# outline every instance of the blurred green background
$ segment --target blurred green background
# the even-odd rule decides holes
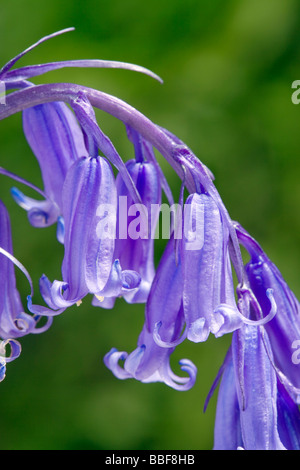
[[[70,69],[50,73],[34,82],[67,81],[94,87],[117,96],[133,105],[155,122],[177,134],[214,173],[216,185],[233,219],[239,220],[260,243],[280,269],[296,294],[300,296],[300,244],[299,187],[300,107],[291,103],[292,81],[300,79],[300,3],[296,0],[152,0],[145,2],[134,0],[97,0],[75,1],[0,0],[0,56],[2,64],[41,37],[63,28],[74,26],[76,30],[42,45],[20,61],[20,65],[67,59],[98,58],[133,62],[151,69],[164,79],[163,85],[143,75],[121,70],[90,70]],[[21,340],[23,352],[19,359],[8,365],[7,377],[0,387],[0,449],[151,449],[212,449],[216,395],[204,415],[203,410],[204,401],[228,347],[231,338],[210,339],[204,344],[182,344],[172,358],[174,370],[178,370],[177,361],[186,356],[198,366],[198,377],[195,387],[187,392],[177,392],[162,384],[142,384],[132,380],[118,381],[104,366],[102,358],[111,347],[129,351],[133,350],[143,323],[143,307],[128,305],[120,299],[113,311],[92,308],[87,298],[80,308],[74,307],[55,319],[52,329],[42,335],[32,335]],[[60,280],[60,265],[63,253],[55,238],[55,229],[39,230],[29,226],[25,213],[10,200],[9,188],[15,184],[1,176],[1,196],[11,211],[15,254],[33,275],[36,290],[41,273]],[[40,185],[38,166],[24,138],[19,114],[1,122],[1,165]],[[124,158],[132,157],[123,126],[109,116],[99,115],[99,122]],[[173,171],[160,159],[176,198],[180,185]],[[28,287],[24,278],[17,273],[20,290],[25,303]],[[160,241],[157,245],[157,260],[163,246]]]

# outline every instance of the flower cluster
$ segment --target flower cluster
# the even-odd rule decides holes
[[[86,87],[67,83],[36,85],[29,81],[32,77],[63,67],[118,67],[145,73],[160,81],[156,75],[144,68],[125,63],[91,60],[56,62],[12,69],[18,59],[42,42],[63,31],[42,39],[6,64],[0,71],[0,79],[9,93],[0,109],[0,120],[22,111],[24,135],[39,164],[44,188],[40,189],[18,175],[1,168],[1,174],[36,190],[38,199],[29,197],[16,186],[10,191],[17,204],[27,212],[29,223],[36,228],[57,225],[57,241],[63,245],[64,253],[61,269],[61,279],[50,280],[44,273],[40,276],[39,287],[44,303],[35,304],[31,278],[25,267],[14,257],[9,215],[5,205],[0,201],[0,276],[2,283],[0,302],[0,381],[5,377],[6,363],[18,357],[21,351],[19,338],[27,334],[43,332],[51,326],[54,317],[91,294],[93,306],[108,309],[113,307],[117,298],[122,297],[127,303],[145,303],[144,324],[135,348],[129,353],[112,348],[104,357],[104,364],[120,379],[134,378],[144,383],[160,381],[179,391],[189,390],[196,382],[197,368],[188,358],[180,361],[182,376],[173,372],[170,363],[173,352],[184,341],[204,343],[211,334],[217,337],[228,334],[232,337],[231,345],[209,395],[219,386],[215,431],[214,448],[258,450],[300,449],[300,417],[298,406],[300,391],[299,361],[296,354],[300,341],[299,303],[277,269],[256,241],[237,222],[232,221],[214,184],[214,178],[209,170],[180,139],[152,122],[134,108],[114,97]],[[127,161],[123,160],[107,135],[103,133],[96,119],[95,108],[101,109],[122,121],[132,146],[132,157]],[[154,244],[164,191],[170,206],[169,237],[158,266],[154,265]],[[183,183],[176,203],[158,161],[155,149],[168,161]],[[15,270],[16,266],[27,276],[30,287],[26,314],[16,285]],[[241,246],[249,253],[249,260],[245,264],[241,252]]]

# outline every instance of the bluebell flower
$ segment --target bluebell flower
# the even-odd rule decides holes
[[[189,359],[182,359],[180,363],[181,369],[188,373],[188,377],[181,377],[174,374],[170,366],[170,357],[181,340],[181,335],[184,324],[184,318],[182,300],[182,273],[180,260],[176,259],[174,237],[168,243],[156,272],[146,305],[144,326],[138,340],[137,348],[129,354],[123,351],[120,352],[114,348],[105,356],[104,361],[107,367],[120,379],[134,378],[142,382],[163,382],[176,390],[188,390],[194,385],[197,373],[195,365]],[[123,367],[120,366],[119,361],[124,361]]]
[[[8,212],[2,201],[0,201],[0,281],[1,285],[0,306],[0,381],[4,379],[6,370],[6,363],[14,360],[21,354],[21,345],[16,339],[31,333],[41,333],[47,330],[51,326],[52,320],[48,318],[46,322],[41,328],[39,325],[40,317],[25,312],[23,306],[19,292],[16,285],[16,279],[14,265],[18,266],[24,272],[27,277],[29,277],[28,273],[18,260],[13,255],[11,228],[10,220]],[[34,295],[30,278],[31,295]],[[9,354],[5,351],[10,350]]]
[[[266,294],[268,290],[272,290],[277,312],[273,319],[266,323],[265,327],[269,337],[275,365],[282,378],[285,377],[286,383],[290,383],[291,390],[295,395],[299,395],[300,381],[300,373],[299,363],[293,360],[294,348],[295,342],[299,341],[300,337],[300,321],[299,317],[300,309],[299,302],[289,287],[276,266],[269,259],[255,239],[248,234],[245,229],[236,223],[237,234],[242,244],[246,249],[250,256],[250,260],[246,266],[246,270],[249,281],[249,285],[260,307],[260,315],[265,316],[270,308],[270,300]]]
[[[199,194],[195,193],[188,196],[185,207],[184,230],[182,242],[183,276],[183,303],[187,329],[187,338],[194,342],[206,341],[210,332],[214,333],[217,337],[233,331],[241,326],[242,322],[241,316],[237,309],[229,251],[229,229],[222,219],[222,213],[213,198],[208,194]]]
[[[12,237],[10,221],[8,212],[2,201],[0,201],[0,255],[1,259],[0,270],[1,291],[0,302],[0,337],[5,340],[12,338],[19,338],[30,333],[41,332],[50,326],[50,321],[47,325],[40,329],[37,328],[37,324],[40,318],[37,316],[33,316],[25,312],[18,289],[16,285],[16,280],[14,268],[14,264],[21,266],[13,255]]]
[[[235,450],[239,449],[252,450],[300,450],[300,410],[278,378],[272,362],[269,339],[264,327],[244,324],[242,328],[234,332],[231,347],[226,357],[220,373],[220,382],[215,423],[214,450]]]
[[[236,450],[244,447],[241,430],[240,414],[240,410],[237,393],[237,389],[235,371],[233,363],[231,347],[230,348],[217,379],[220,379],[215,419],[214,436],[214,450]]]
[[[80,303],[85,296],[90,293],[95,295],[100,301],[104,297],[118,295],[128,286],[129,290],[135,288],[140,282],[140,278],[134,273],[129,272],[121,273],[119,264],[114,261],[117,196],[114,177],[110,163],[103,157],[82,157],[77,160],[68,171],[63,188],[62,201],[64,224],[64,258],[62,264],[62,281],[55,280],[52,284],[44,274],[40,280],[40,290],[47,305],[57,314],[69,306]],[[31,312],[49,315],[48,309],[39,308],[30,304]]]
[[[135,204],[126,185],[120,173],[118,173],[116,180],[117,197],[118,199],[116,219],[116,233],[114,253],[114,257],[120,264],[123,270],[137,272],[140,278],[139,286],[135,289],[131,289],[122,293],[125,300],[130,303],[144,303],[147,299],[155,273],[154,258],[154,239],[152,235],[152,223],[154,227],[157,222],[159,209],[161,200],[161,189],[159,176],[154,165],[150,162],[138,162],[135,160],[131,160],[126,163],[126,167],[130,176],[138,191],[141,198],[142,204]],[[100,302],[97,298],[93,300],[93,305],[97,305],[103,307],[112,307],[117,296],[111,296],[108,301],[107,297],[105,302]]]
[[[64,257],[62,265],[62,281],[56,280],[51,284],[47,277],[43,276],[40,281],[40,286],[42,294],[49,307],[59,311],[82,300],[90,291],[96,294],[100,294],[108,280],[112,268],[115,232],[115,213],[109,212],[108,229],[114,232],[105,237],[97,232],[100,221],[104,214],[98,213],[100,207],[106,204],[113,210],[116,206],[116,194],[114,177],[109,163],[103,158],[82,157],[77,160],[68,171],[62,191],[62,210],[64,222]]]
[[[123,269],[119,259],[115,259],[113,262],[110,274],[107,282],[104,287],[99,294],[95,294],[92,301],[92,305],[101,307],[109,309],[113,307],[117,297],[122,297],[126,298],[127,294],[135,294],[138,290],[140,286],[141,282],[141,277],[139,273],[133,270]]]
[[[134,203],[122,178],[119,172],[116,181],[118,200],[117,229],[117,234],[115,250],[115,258],[120,260],[121,264],[124,269],[130,269],[139,273],[141,277],[141,283],[139,289],[132,294],[125,295],[125,299],[129,302],[135,302],[144,303],[147,299],[155,273],[154,258],[154,241],[153,230],[155,229],[158,219],[161,200],[161,184],[157,170],[151,162],[131,160],[125,164],[141,197],[142,205]]]
[[[135,153],[135,158],[126,162],[125,169],[125,177],[129,177],[139,197],[138,202],[131,190],[131,186],[128,187],[128,181],[124,180],[124,170],[119,171],[116,178],[116,185],[118,201],[117,208],[115,249],[114,256],[119,262],[124,270],[134,271],[139,274],[141,282],[138,288],[123,293],[124,299],[130,303],[144,303],[147,299],[155,273],[154,260],[154,233],[159,215],[162,188],[167,189],[162,174],[149,145],[139,134],[128,128],[128,134],[134,145]],[[93,300],[93,305],[98,305],[102,307],[113,307],[115,299],[111,297],[100,303],[97,298]],[[167,192],[170,198],[170,191],[168,187]]]
[[[299,393],[297,372],[299,365],[292,362],[293,350],[293,341],[298,337],[298,302],[275,266],[269,259],[255,240],[239,224],[234,223],[239,240],[249,253],[250,259],[246,266],[247,282],[245,286],[238,286],[239,307],[241,312],[246,318],[242,327],[234,332],[231,349],[225,360],[221,373],[222,377],[219,391],[215,430],[215,449],[279,450],[286,449],[292,450],[299,449],[300,441],[300,415],[297,403]],[[224,434],[225,428],[231,431]]]

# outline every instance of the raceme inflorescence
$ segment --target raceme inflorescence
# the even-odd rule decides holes
[[[182,375],[174,374],[169,360],[177,346],[185,341],[202,344],[211,335],[218,337],[231,334],[231,344],[207,400],[219,385],[215,424],[214,449],[278,450],[283,449],[300,449],[300,418],[298,406],[300,391],[299,361],[296,352],[300,345],[299,303],[278,270],[255,239],[238,223],[231,219],[214,184],[214,177],[210,171],[177,136],[156,124],[130,105],[113,96],[85,86],[67,83],[34,84],[29,80],[50,71],[70,67],[94,67],[122,68],[147,74],[159,81],[158,76],[145,68],[121,62],[94,60],[73,60],[13,68],[17,61],[40,43],[72,29],[70,28],[45,37],[8,62],[0,71],[0,80],[6,96],[0,103],[0,120],[21,112],[25,137],[38,162],[44,187],[40,189],[22,177],[1,167],[0,173],[16,182],[10,193],[17,204],[27,212],[29,223],[38,228],[56,224],[57,241],[64,247],[60,279],[51,280],[41,273],[39,287],[43,303],[36,303],[31,276],[25,266],[13,254],[10,216],[4,203],[0,201],[0,275],[2,288],[0,298],[0,380],[4,379],[8,362],[17,358],[21,352],[20,338],[28,334],[41,333],[50,328],[54,318],[92,294],[91,303],[97,308],[112,309],[120,296],[129,304],[140,303],[145,305],[144,324],[135,348],[130,353],[112,348],[104,357],[104,364],[120,379],[133,378],[142,382],[162,382],[179,391],[189,390],[196,382],[197,368],[188,358],[180,361]],[[133,158],[127,161],[121,158],[112,142],[99,126],[95,115],[98,108],[122,122],[133,151]],[[168,200],[167,243],[157,267],[154,262],[154,247],[163,194]],[[181,181],[181,190],[176,202],[157,158],[157,153],[167,160]],[[20,269],[28,279],[30,289],[25,310],[16,283],[15,268]],[[28,196],[19,189],[17,182],[36,191],[37,199]],[[245,262],[240,247],[248,253],[249,261]]]

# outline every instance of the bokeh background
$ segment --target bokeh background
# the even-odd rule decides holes
[[[280,269],[296,294],[300,296],[300,241],[299,190],[300,107],[291,103],[292,81],[300,79],[300,4],[298,0],[163,0],[97,0],[75,1],[0,0],[0,56],[2,64],[44,35],[71,26],[77,30],[42,45],[20,61],[20,65],[67,59],[98,58],[133,62],[152,69],[164,79],[163,85],[145,76],[126,71],[69,69],[50,73],[34,82],[64,81],[74,82],[97,88],[127,101],[154,121],[178,135],[214,173],[216,185],[233,219],[239,220],[261,244]],[[8,365],[7,377],[0,387],[0,449],[38,449],[113,449],[212,449],[216,395],[212,399],[207,411],[203,413],[204,402],[230,342],[230,338],[210,339],[204,344],[181,344],[173,358],[173,370],[178,370],[177,361],[184,356],[190,358],[198,366],[198,377],[195,387],[187,392],[177,392],[162,384],[142,384],[132,380],[118,381],[104,366],[102,358],[111,347],[129,351],[133,350],[143,323],[143,307],[129,305],[120,299],[113,311],[91,307],[88,297],[80,308],[74,307],[55,319],[52,329],[42,335],[32,335],[21,340],[23,351],[20,359]],[[41,273],[60,280],[60,268],[63,252],[55,237],[55,228],[40,230],[30,227],[25,213],[12,202],[8,189],[15,184],[1,176],[1,196],[11,211],[15,254],[33,275],[36,290]],[[38,166],[24,138],[20,114],[1,122],[1,165],[41,186]],[[99,115],[99,122],[124,158],[132,158],[132,148],[127,142],[124,127],[109,116]],[[176,197],[180,183],[161,157],[160,161]],[[20,290],[25,303],[28,287],[25,278],[17,273]],[[158,241],[156,262],[163,248],[163,241]]]

